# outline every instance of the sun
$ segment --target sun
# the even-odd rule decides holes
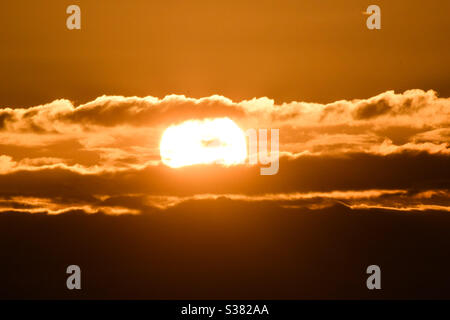
[[[227,166],[244,163],[247,156],[246,136],[240,127],[232,120],[228,118],[214,118],[216,119],[194,120],[189,120],[177,125],[168,127],[163,133],[160,144],[160,153],[162,161],[165,165],[175,168],[199,164],[211,164],[215,163]]]

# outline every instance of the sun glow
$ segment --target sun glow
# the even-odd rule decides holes
[[[198,164],[209,164],[216,163],[226,165],[243,164],[247,156],[246,138],[245,134],[234,121],[228,118],[215,118],[217,119],[195,120],[189,120],[178,125],[172,126],[166,129],[162,136],[160,144],[160,153],[162,162],[166,165],[174,168]]]

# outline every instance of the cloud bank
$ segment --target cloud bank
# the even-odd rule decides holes
[[[449,183],[450,98],[440,98],[433,90],[425,91],[416,89],[400,93],[389,91],[368,99],[342,100],[327,104],[304,102],[294,102],[277,105],[272,99],[262,98],[236,102],[218,95],[197,99],[174,94],[163,98],[106,96],[76,107],[70,101],[62,99],[43,105],[26,108],[0,108],[0,211],[16,211],[62,213],[71,210],[81,210],[88,213],[103,212],[112,214],[137,213],[163,209],[187,201],[224,197],[238,201],[258,202],[271,201],[281,206],[294,206],[321,207],[338,202],[353,208],[380,207],[402,210],[419,210],[432,209],[448,211],[450,205],[448,189]],[[244,165],[227,168],[216,166],[199,166],[176,169],[167,168],[160,163],[159,142],[165,127],[190,119],[230,117],[244,130],[252,128],[280,129],[280,172],[272,177],[260,177],[256,167]]]

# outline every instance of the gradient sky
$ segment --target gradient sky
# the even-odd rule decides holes
[[[144,1],[88,0],[80,1],[4,1],[0,6],[0,220],[0,251],[4,256],[1,274],[12,275],[3,284],[9,293],[0,292],[0,297],[18,297],[27,265],[34,263],[37,270],[57,270],[71,259],[64,246],[93,270],[112,265],[125,272],[110,271],[123,285],[117,287],[118,297],[208,297],[237,297],[292,298],[365,296],[358,290],[339,296],[329,287],[320,292],[310,280],[319,277],[323,267],[340,268],[343,259],[351,272],[368,262],[367,251],[400,273],[404,261],[400,252],[406,252],[408,259],[415,259],[415,247],[421,255],[411,277],[425,270],[438,276],[430,266],[450,267],[450,261],[442,255],[448,249],[450,218],[450,82],[449,1],[376,1],[381,8],[382,30],[366,29],[366,1]],[[167,127],[187,120],[228,117],[243,129],[280,129],[280,163],[277,175],[261,177],[258,165],[203,165],[173,169],[161,164],[159,149],[160,137]],[[66,30],[67,5],[80,4],[82,15],[82,30]],[[190,283],[180,284],[179,293],[170,291],[188,271],[200,276],[203,269],[207,278],[195,292]],[[404,297],[405,292],[423,298],[420,284],[411,292],[404,286],[410,279],[406,276],[383,297]],[[53,287],[44,292],[29,292],[29,297],[61,297],[58,276],[49,281]],[[273,281],[272,285],[260,291],[256,266],[267,271]],[[225,257],[216,250],[207,270],[195,257],[208,255],[215,245],[225,251]],[[341,250],[328,260],[312,249],[326,250],[328,241]],[[97,297],[116,297],[101,284],[91,282]],[[241,270],[250,283],[242,289],[238,282],[226,281]],[[245,250],[261,252],[269,246],[270,262],[261,256],[246,256]],[[207,284],[218,279],[230,291],[213,291]],[[35,272],[29,282],[37,289],[46,281]],[[434,296],[440,297],[446,282],[436,287],[430,281]],[[357,289],[359,280],[349,273],[342,276]],[[138,275],[146,279],[149,291],[138,288]],[[156,262],[145,256],[147,245],[162,263]],[[337,287],[345,288],[345,280],[327,279]],[[237,254],[248,234],[255,236]],[[106,252],[108,263],[102,264],[99,252]],[[300,292],[294,284],[308,287],[309,292]],[[301,276],[293,271],[298,267],[307,270]],[[124,236],[123,242],[114,239],[116,234]],[[129,274],[136,274],[127,288]],[[108,276],[95,275],[107,283]],[[128,257],[131,265],[122,268]],[[279,256],[280,264],[270,264]],[[305,239],[315,244],[306,247]],[[186,266],[177,271],[173,265]]]
[[[445,13],[449,3],[432,1],[382,2],[382,30],[369,31],[365,25],[364,2],[357,1],[319,6],[316,1],[284,1],[276,5],[270,2],[207,2],[203,1],[158,3],[137,0],[132,5],[122,1],[88,1],[79,3],[82,10],[82,30],[69,31],[65,27],[65,2],[35,2],[25,5],[19,1],[5,3],[2,33],[3,92],[0,103],[0,187],[3,211],[29,208],[30,212],[58,213],[81,209],[87,212],[140,213],[194,199],[208,199],[223,196],[239,201],[273,201],[292,206],[322,207],[342,202],[352,208],[374,207],[401,210],[449,210],[448,176],[450,100],[447,96],[449,44],[445,37],[449,24]],[[184,120],[229,117],[243,129],[275,128],[280,130],[280,170],[276,176],[262,177],[257,174],[260,166],[168,168],[160,162],[159,143],[165,129]]]
[[[376,31],[368,30],[365,25],[366,18],[363,14],[369,3],[361,0],[335,1],[294,0],[268,1],[209,1],[205,0],[181,1],[156,1],[136,0],[131,2],[112,0],[84,1],[35,0],[2,1],[0,13],[1,71],[3,81],[0,90],[0,106],[25,107],[46,103],[58,98],[67,98],[78,104],[90,101],[101,95],[148,96],[162,97],[168,94],[182,94],[197,98],[219,94],[236,101],[266,96],[278,102],[304,101],[326,103],[342,99],[367,98],[388,90],[404,91],[408,89],[434,89],[442,96],[450,96],[450,66],[446,61],[450,54],[448,13],[450,9],[450,2],[443,0],[416,0],[376,1],[382,9],[382,30]],[[71,4],[80,4],[82,11],[82,31],[70,31],[65,28],[65,8]]]

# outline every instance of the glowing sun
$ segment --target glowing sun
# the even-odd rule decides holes
[[[217,119],[195,120],[189,120],[180,124],[169,127],[163,133],[160,144],[160,153],[162,161],[166,165],[174,168],[198,164],[209,164],[216,163],[226,165],[240,164],[244,162],[247,156],[246,138],[245,134],[234,121],[228,118],[215,118]]]

